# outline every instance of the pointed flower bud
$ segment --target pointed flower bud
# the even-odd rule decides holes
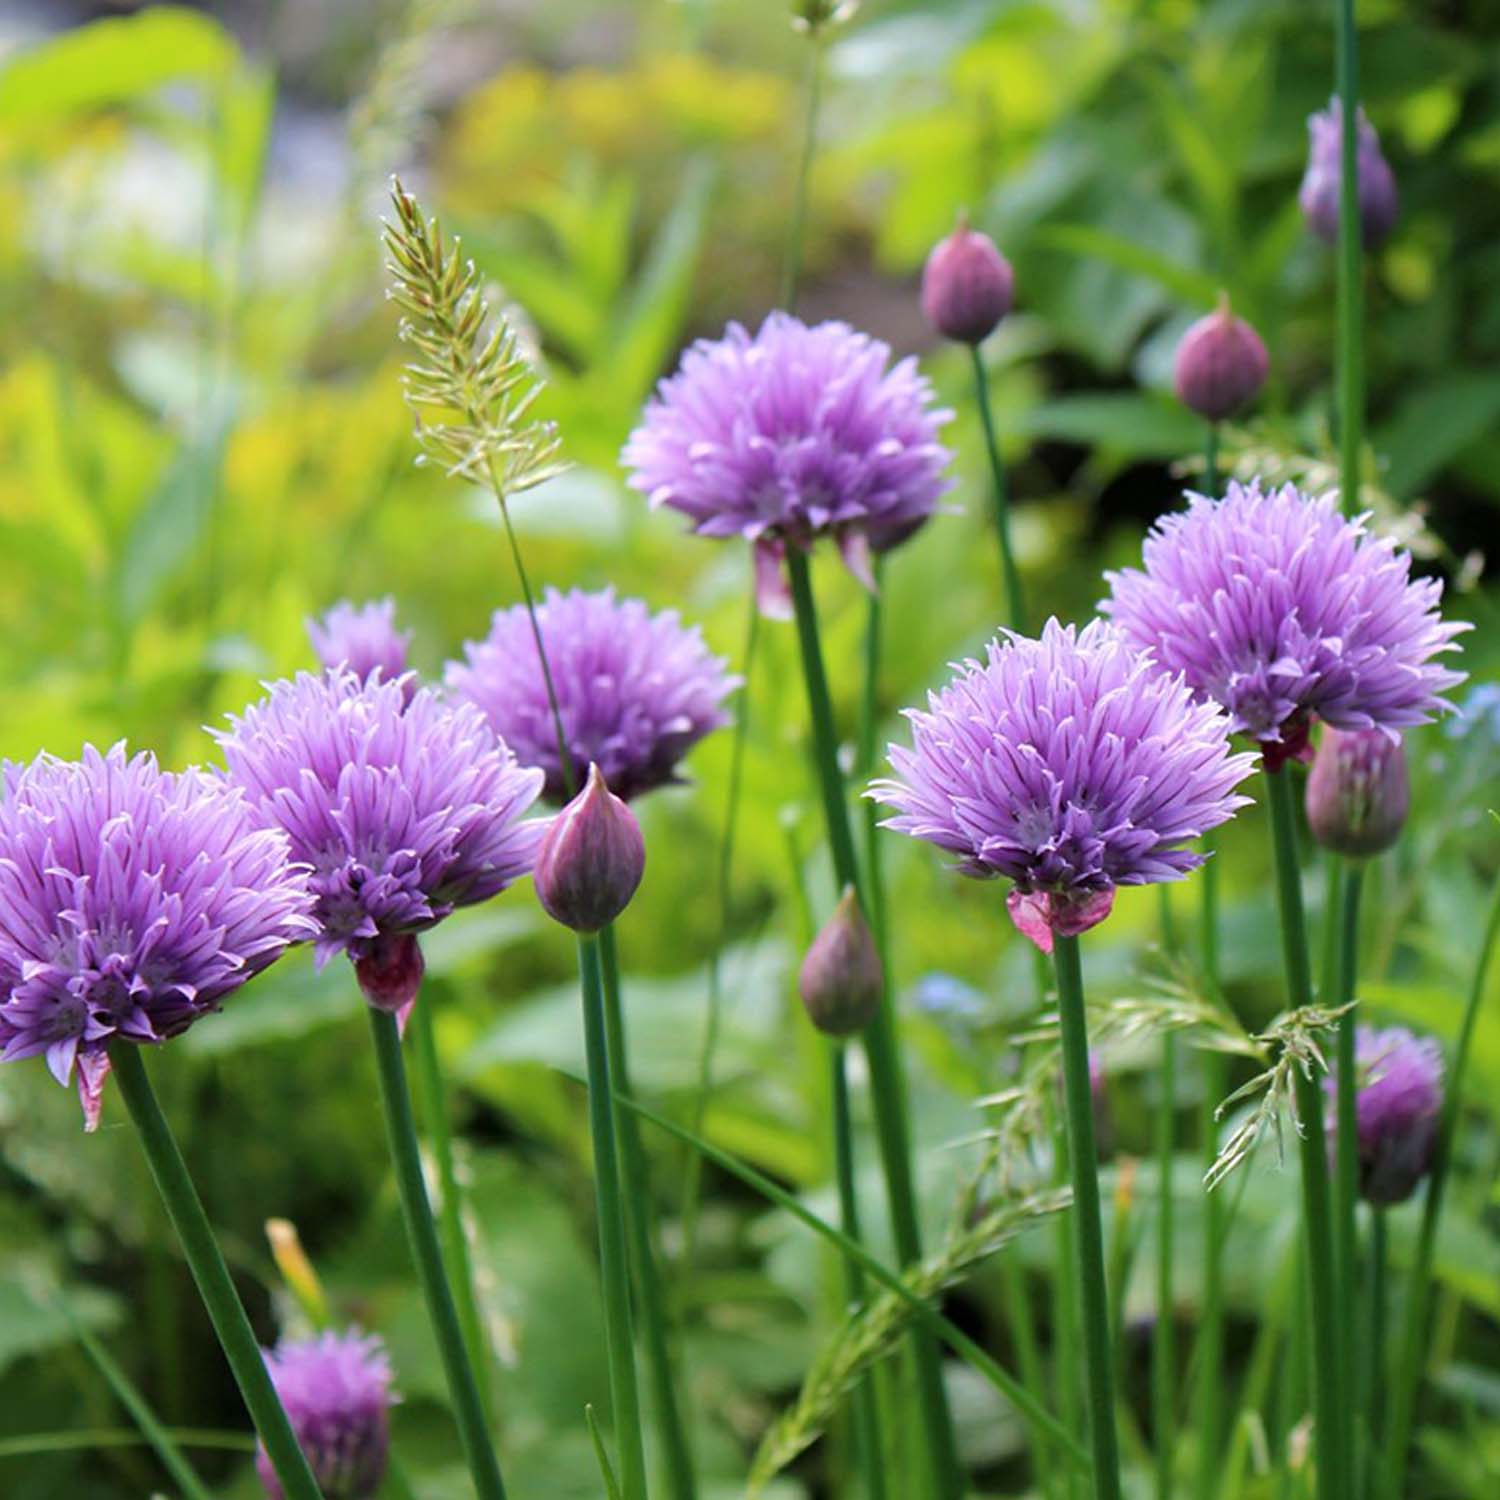
[[[962,214],[954,231],[931,251],[924,270],[921,295],[923,314],[934,330],[950,340],[977,345],[992,332],[1012,307],[1013,271],[988,235],[971,229]]]
[[[883,970],[872,934],[852,887],[846,887],[837,907],[808,950],[799,973],[799,992],[813,1026],[828,1036],[845,1037],[864,1028],[876,1015],[883,992]]]
[[[1304,218],[1312,232],[1329,244],[1337,243],[1339,232],[1339,206],[1342,177],[1342,102],[1335,97],[1327,110],[1309,116],[1309,158],[1298,196]],[[1376,131],[1360,109],[1357,119],[1357,156],[1358,192],[1362,244],[1366,250],[1377,248],[1391,232],[1399,211],[1399,196],[1393,172],[1382,154]]]
[[[1306,786],[1306,810],[1310,830],[1321,845],[1345,856],[1366,857],[1382,853],[1396,842],[1406,821],[1410,800],[1409,773],[1401,739],[1381,730],[1341,731],[1326,726]]]
[[[554,920],[580,933],[596,933],[626,909],[642,879],[646,850],[637,820],[625,802],[610,792],[597,765],[591,763],[586,787],[554,818],[542,842],[533,877],[540,904]]]
[[[1220,421],[1256,397],[1268,374],[1268,355],[1263,341],[1250,325],[1232,314],[1227,294],[1222,294],[1218,309],[1190,325],[1178,346],[1174,368],[1174,390],[1180,402],[1209,421]]]

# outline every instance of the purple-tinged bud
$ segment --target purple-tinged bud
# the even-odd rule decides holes
[[[381,934],[371,940],[366,951],[354,961],[356,979],[367,1002],[376,1009],[403,1017],[417,998],[425,970],[425,963],[417,937],[411,933]]]
[[[343,1334],[325,1333],[311,1340],[285,1342],[265,1354],[267,1369],[301,1448],[325,1500],[372,1500],[385,1476],[389,1447],[389,1408],[393,1401],[390,1365],[380,1341],[352,1330]],[[256,1470],[270,1500],[282,1500],[283,1492],[263,1447],[256,1454]]]
[[[1336,244],[1339,236],[1339,205],[1342,177],[1341,100],[1334,98],[1328,110],[1309,116],[1309,158],[1298,196],[1304,218],[1312,232],[1329,244]],[[1360,109],[1357,118],[1357,173],[1362,245],[1367,250],[1377,248],[1390,233],[1398,216],[1399,198],[1395,178],[1382,153],[1376,131]]]
[[[554,817],[541,845],[534,872],[534,883],[542,908],[557,922],[580,933],[595,933],[626,909],[641,881],[645,863],[645,846],[638,822],[626,803],[610,792],[596,764],[590,764],[587,786]]]
[[[1227,295],[1222,295],[1218,309],[1193,323],[1182,337],[1175,356],[1174,389],[1178,399],[1191,410],[1210,421],[1223,420],[1255,397],[1267,378],[1269,363],[1265,345],[1251,325],[1233,315]]]
[[[799,991],[812,1025],[828,1036],[845,1037],[863,1029],[877,1014],[883,994],[883,969],[872,934],[852,887],[847,886],[836,908],[807,951],[799,973]]]
[[[935,331],[954,341],[976,345],[992,333],[1012,306],[1013,276],[1011,267],[988,236],[971,229],[962,215],[956,229],[932,249],[923,272],[921,299],[924,316]]]
[[[1310,831],[1322,846],[1349,857],[1368,857],[1384,852],[1396,842],[1406,822],[1410,801],[1410,782],[1402,740],[1380,730],[1341,731],[1325,726],[1306,786],[1306,810]]]
[[[305,623],[309,638],[320,663],[326,668],[344,667],[364,681],[378,668],[383,681],[392,681],[406,673],[411,632],[397,631],[394,600],[388,598],[358,606],[342,600],[320,617],[307,619]]]
[[[1360,1026],[1356,1033],[1356,1120],[1360,1195],[1368,1202],[1386,1207],[1408,1200],[1431,1166],[1443,1098],[1443,1056],[1436,1042],[1397,1027],[1381,1030]],[[1333,1075],[1324,1080],[1330,1096],[1336,1091]],[[1330,1145],[1335,1124],[1329,1114]]]

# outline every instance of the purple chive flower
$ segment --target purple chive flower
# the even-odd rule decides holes
[[[89,746],[78,763],[43,755],[25,767],[6,763],[0,817],[0,1061],[43,1055],[56,1080],[67,1085],[76,1070],[87,1129],[96,1126],[113,1043],[153,1044],[175,1037],[294,944],[314,935],[307,869],[292,864],[286,835],[264,829],[246,800],[220,780],[200,772],[164,773],[149,753],[131,756],[119,744],[104,754]]]
[[[1398,1026],[1382,1030],[1361,1026],[1356,1029],[1356,1109],[1360,1194],[1369,1202],[1386,1207],[1408,1199],[1430,1167],[1443,1099],[1444,1058],[1437,1043]],[[1324,1082],[1330,1097],[1336,1090],[1332,1074]],[[1330,1114],[1329,1130],[1336,1125]]]
[[[1309,228],[1327,243],[1336,244],[1339,236],[1339,202],[1342,177],[1342,105],[1335,97],[1327,110],[1313,114],[1308,119],[1309,157],[1297,198]],[[1362,244],[1366,250],[1377,248],[1392,231],[1400,208],[1396,180],[1382,153],[1376,131],[1361,109],[1356,118],[1358,192]]]
[[[1004,876],[1015,882],[1008,908],[1018,928],[1047,952],[1054,933],[1075,936],[1108,916],[1116,887],[1178,880],[1205,858],[1182,846],[1228,819],[1246,801],[1233,790],[1253,766],[1253,756],[1231,753],[1227,720],[1216,706],[1195,701],[1180,676],[1168,676],[1103,621],[1079,629],[1050,620],[1038,641],[1011,634],[990,644],[986,663],[965,662],[950,685],[929,697],[929,711],[908,710],[914,745],[889,749],[895,778],[874,782],[868,795],[898,810],[886,825],[960,855],[959,870],[979,877]]]
[[[1436,660],[1467,625],[1445,623],[1438,614],[1441,581],[1411,579],[1409,555],[1340,514],[1335,496],[1307,497],[1290,485],[1271,492],[1231,482],[1222,501],[1190,494],[1188,509],[1160,519],[1144,543],[1144,568],[1105,574],[1112,595],[1101,604],[1133,645],[1152,652],[1165,670],[1182,673],[1194,692],[1225,707],[1233,729],[1259,742],[1271,767],[1305,754],[1313,715],[1338,728],[1396,730],[1420,724],[1450,706],[1442,695],[1464,677]]]
[[[351,1331],[341,1334],[327,1332],[305,1341],[285,1341],[265,1355],[267,1369],[299,1443],[325,1500],[370,1500],[378,1490],[386,1470],[389,1447],[389,1408],[394,1402],[391,1366],[380,1340]],[[256,1470],[270,1500],[282,1500],[283,1493],[264,1448],[257,1448]]]
[[[345,667],[363,681],[377,670],[386,681],[400,677],[406,672],[411,631],[397,631],[394,600],[387,598],[357,606],[342,600],[322,616],[306,620],[306,629],[316,655],[323,668]]]
[[[943,475],[951,455],[937,440],[938,429],[952,414],[931,408],[931,389],[910,358],[891,366],[888,346],[836,321],[809,327],[784,312],[772,312],[755,335],[732,323],[721,341],[700,341],[687,351],[677,373],[663,382],[621,454],[633,487],[647,495],[653,507],[668,506],[689,516],[697,533],[711,537],[745,536],[756,548],[761,599],[768,612],[784,612],[778,563],[786,545],[808,548],[817,536],[832,535],[852,572],[869,585],[868,553],[897,546],[925,523],[952,482]]]
[[[412,1000],[422,971],[414,937],[460,907],[488,899],[531,870],[545,825],[521,820],[541,790],[542,772],[521,767],[473,705],[450,705],[424,687],[407,699],[403,681],[362,681],[351,672],[335,668],[318,677],[306,674],[271,685],[268,695],[216,734],[231,774],[267,819],[287,831],[295,857],[311,866],[318,962],[341,950],[352,958],[368,999],[382,1009],[401,1010]]]
[[[609,588],[601,593],[549,591],[536,612],[575,776],[597,763],[611,790],[625,801],[677,779],[676,766],[693,745],[729,720],[721,705],[737,682],[708,650],[697,628],[685,627],[674,610],[653,614],[638,600],[618,600]],[[541,767],[546,777],[544,795],[555,802],[567,797],[553,719],[530,618],[523,606],[495,612],[488,637],[465,645],[466,661],[449,663],[445,678],[450,694],[476,705],[523,765]]]

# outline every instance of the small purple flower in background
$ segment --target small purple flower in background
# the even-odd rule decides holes
[[[1269,358],[1263,341],[1249,323],[1234,316],[1226,294],[1217,309],[1189,326],[1178,345],[1174,365],[1174,393],[1186,407],[1213,423],[1228,417],[1258,394],[1267,379]]]
[[[1144,568],[1105,574],[1112,593],[1101,605],[1133,645],[1152,652],[1165,670],[1183,674],[1194,692],[1225,707],[1233,729],[1259,742],[1271,768],[1306,754],[1313,715],[1340,729],[1401,729],[1423,723],[1450,706],[1442,695],[1464,677],[1437,661],[1467,625],[1444,622],[1438,612],[1442,582],[1410,578],[1411,557],[1339,512],[1335,496],[1307,497],[1290,484],[1272,492],[1231,482],[1222,501],[1190,494],[1188,509],[1159,519],[1143,545]]]
[[[380,1341],[352,1330],[343,1334],[328,1332],[305,1341],[284,1341],[264,1358],[278,1396],[325,1500],[371,1500],[378,1490],[386,1470],[389,1448],[389,1408],[394,1402],[391,1366]],[[282,1500],[282,1491],[263,1448],[257,1448],[256,1470],[270,1500]]]
[[[704,736],[730,721],[721,704],[737,683],[705,645],[698,629],[684,626],[674,610],[653,614],[638,600],[618,600],[611,588],[599,593],[549,591],[536,612],[575,776],[597,763],[612,792],[626,801],[675,779],[678,762]],[[523,606],[496,612],[487,638],[465,644],[465,661],[449,663],[445,681],[451,696],[475,704],[523,765],[540,767],[546,774],[545,797],[562,802],[566,789],[551,710],[531,622]]]
[[[397,631],[394,600],[387,598],[357,606],[347,601],[340,601],[320,617],[307,619],[306,629],[316,655],[323,668],[345,667],[363,681],[378,670],[385,681],[394,680],[406,673],[411,631]]]
[[[869,552],[889,550],[923,526],[952,482],[943,474],[952,456],[937,440],[938,429],[952,414],[931,408],[931,388],[910,358],[891,366],[888,346],[836,321],[809,327],[787,313],[772,312],[754,336],[735,323],[719,341],[700,341],[687,351],[676,374],[663,381],[621,455],[632,487],[647,495],[651,505],[681,510],[701,536],[745,536],[756,547],[759,592],[766,612],[786,612],[779,562],[787,545],[808,548],[818,536],[833,536],[852,572],[869,584]]]
[[[991,334],[1011,308],[1013,293],[1013,270],[989,236],[970,228],[966,216],[961,214],[955,230],[933,248],[925,264],[920,298],[925,319],[933,329],[949,340],[977,345]]]
[[[1339,202],[1342,177],[1342,105],[1335,97],[1327,110],[1309,116],[1309,159],[1299,190],[1299,203],[1309,228],[1327,243],[1336,244],[1339,236]],[[1390,233],[1398,216],[1399,202],[1396,180],[1382,153],[1376,131],[1361,109],[1356,116],[1358,191],[1362,244],[1366,250],[1377,248]]]
[[[1369,1202],[1385,1207],[1407,1200],[1430,1167],[1443,1099],[1444,1056],[1436,1042],[1397,1027],[1382,1030],[1361,1026],[1356,1031],[1357,1094],[1356,1099],[1360,1194]],[[1332,1075],[1323,1081],[1330,1096],[1336,1089]]]
[[[428,688],[417,689],[408,702],[403,681],[362,681],[350,671],[337,669],[274,683],[266,696],[216,734],[234,782],[242,786],[263,817],[287,831],[295,857],[310,866],[319,962],[342,950],[352,959],[368,1000],[386,1010],[401,1011],[412,999],[422,971],[415,936],[459,907],[487,900],[531,870],[545,825],[521,819],[541,791],[542,772],[521,767],[473,705],[449,705]]]
[[[1195,702],[1181,678],[1166,675],[1103,621],[1078,629],[1051,620],[1038,641],[1013,635],[991,643],[986,663],[966,662],[950,685],[929,697],[930,711],[908,710],[914,745],[889,749],[896,777],[875,782],[867,795],[898,810],[884,825],[957,853],[963,873],[1014,880],[1008,908],[1018,928],[1047,952],[1054,933],[1075,936],[1108,916],[1116,887],[1179,880],[1205,857],[1182,846],[1225,821],[1247,801],[1233,790],[1253,766],[1253,756],[1231,753],[1227,720],[1215,705]]]
[[[245,798],[219,779],[196,771],[163,773],[149,753],[128,757],[122,744],[103,754],[88,746],[77,763],[43,754],[27,766],[5,764],[5,801],[0,806],[0,1061],[43,1055],[60,1084],[76,1076],[88,1129],[97,1123],[112,1042],[154,1044],[176,1036],[296,943],[315,935],[306,869],[292,864],[287,836],[263,827]]]

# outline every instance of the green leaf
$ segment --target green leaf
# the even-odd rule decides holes
[[[1221,284],[1212,276],[1196,268],[1182,265],[1159,251],[1111,230],[1084,224],[1060,224],[1040,227],[1033,236],[1034,243],[1083,258],[1102,261],[1120,270],[1147,278],[1179,298],[1208,310],[1215,304]]]
[[[1386,487],[1398,500],[1419,493],[1427,483],[1470,444],[1485,436],[1500,417],[1500,376],[1487,371],[1469,370],[1450,373],[1410,395],[1375,437],[1376,448],[1387,456]]]
[[[1035,437],[1059,439],[1089,446],[1096,445],[1122,458],[1171,458],[1194,450],[1202,441],[1202,423],[1182,406],[1164,396],[1126,393],[1064,397],[1041,404],[1019,415],[1014,424],[1018,430]]]

